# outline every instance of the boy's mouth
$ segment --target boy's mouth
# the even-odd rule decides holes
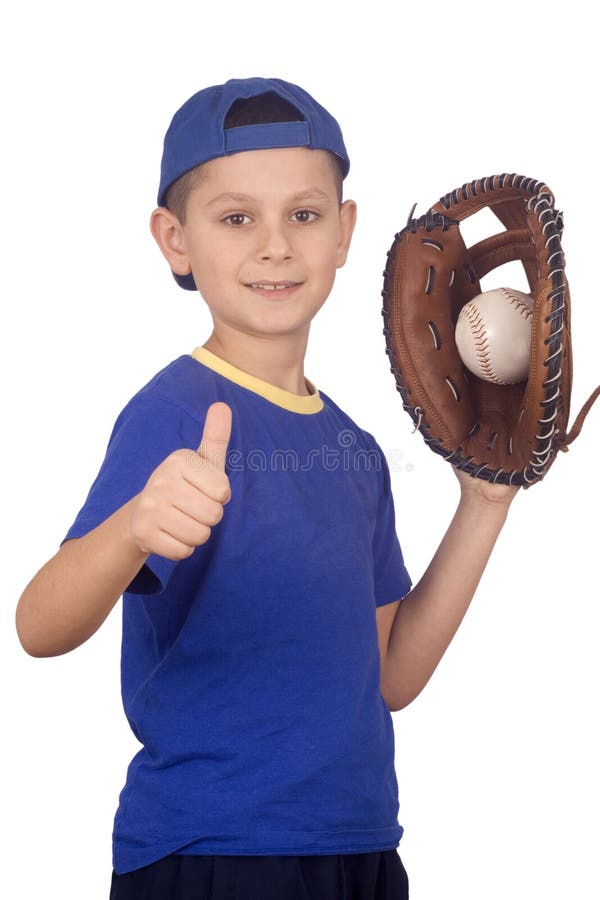
[[[248,283],[247,286],[255,289],[259,289],[269,291],[279,291],[298,286],[301,283],[290,281],[275,282],[271,281],[262,281],[260,282],[256,282]]]
[[[297,289],[301,286],[302,282],[286,281],[278,282],[267,280],[248,283],[246,285],[257,295],[274,300],[283,300],[293,295]]]

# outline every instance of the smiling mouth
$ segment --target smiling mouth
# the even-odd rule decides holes
[[[254,282],[246,284],[248,287],[258,289],[275,292],[295,287],[299,285],[299,282]]]

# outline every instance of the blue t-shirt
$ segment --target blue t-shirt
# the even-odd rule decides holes
[[[115,818],[113,837],[113,867],[119,875],[149,864],[169,854],[270,855],[359,853],[397,847],[400,837],[392,719],[381,692],[375,607],[403,598],[411,586],[397,538],[388,466],[376,441],[308,380],[309,396],[288,393],[240,370],[201,347],[169,364],[132,398],[116,420],[104,461],[84,505],[64,540],[85,535],[141,490],[157,465],[177,448],[198,448],[209,404],[222,400],[232,408],[232,431],[226,462],[232,497],[208,541],[179,563],[152,554],[124,593],[121,672],[123,705],[130,725],[142,747],[130,763]]]

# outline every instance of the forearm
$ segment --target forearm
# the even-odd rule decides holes
[[[399,605],[392,626],[382,672],[382,684],[387,696],[393,698],[392,708],[399,709],[405,707],[418,695],[429,680],[456,632],[470,604],[508,513],[508,503],[490,502],[469,496],[462,497],[452,521],[430,564],[421,579]]]
[[[30,655],[40,657],[61,655],[79,646],[95,633],[113,608],[126,587],[141,568],[148,556],[138,548],[129,534],[129,513],[132,499],[100,525],[83,537],[65,542],[56,555],[43,566],[26,588],[18,602],[16,614],[16,627],[21,644]]]

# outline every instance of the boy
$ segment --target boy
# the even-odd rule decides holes
[[[93,635],[123,593],[122,694],[128,721],[143,747],[130,764],[115,820],[111,898],[290,898],[407,898],[407,877],[396,849],[400,838],[391,711],[405,707],[425,686],[468,607],[516,490],[459,475],[462,496],[452,524],[421,581],[412,589],[396,534],[389,471],[377,442],[304,377],[303,364],[310,326],[348,253],[357,211],[353,200],[342,201],[342,182],[350,165],[338,123],[302,89],[277,79],[243,79],[200,91],[177,112],[166,135],[157,208],[151,218],[152,232],[181,287],[199,290],[212,315],[214,329],[205,344],[162,369],[127,405],[117,419],[101,469],[58,553],[37,573],[19,601],[16,627],[25,650],[38,657],[66,653]]]

